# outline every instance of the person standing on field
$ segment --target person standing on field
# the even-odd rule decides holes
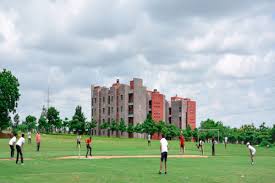
[[[199,140],[199,145],[197,146],[198,148],[201,152],[202,156],[204,155],[204,146],[203,148],[204,144],[204,143],[202,139]]]
[[[227,136],[224,138],[224,142],[225,148],[226,149],[228,141],[228,137]]]
[[[180,142],[180,151],[183,155],[184,154],[185,148],[185,140],[183,135],[181,134],[179,138]]]
[[[148,142],[148,146],[151,146],[151,135],[149,133],[147,137]]]
[[[86,147],[87,149],[86,158],[88,157],[88,153],[91,157],[92,156],[91,152],[92,150],[91,146],[92,140],[91,136],[87,139],[86,140]]]
[[[40,148],[41,137],[39,131],[38,131],[36,135],[36,140],[37,148],[37,152],[39,152]]]
[[[14,152],[15,148],[14,148],[16,141],[16,136],[18,135],[14,134],[13,133],[13,137],[9,140],[9,144],[11,153],[11,159],[14,158]]]
[[[254,157],[256,153],[256,150],[253,146],[252,147],[248,141],[247,144],[246,143],[248,149],[249,149],[250,156],[251,160],[251,165],[254,165]]]
[[[28,134],[28,144],[31,144],[31,132],[29,130],[27,134]]]
[[[80,148],[81,146],[81,135],[78,134],[77,137],[77,147]]]
[[[159,174],[163,173],[162,172],[162,164],[164,160],[165,168],[165,174],[167,174],[167,165],[168,149],[168,143],[164,135],[162,135],[162,139],[160,141],[160,149],[161,153],[160,166]]]
[[[21,165],[24,165],[23,158],[23,153],[22,149],[23,151],[23,145],[25,144],[25,140],[24,135],[23,133],[17,142],[16,145],[16,146],[17,153],[16,164],[18,164],[19,156],[21,157]]]
[[[213,136],[211,141],[212,143],[212,156],[215,156],[215,138]]]

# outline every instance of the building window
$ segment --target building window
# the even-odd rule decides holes
[[[113,115],[113,107],[111,107],[111,112]]]
[[[113,102],[113,96],[111,96],[111,102]]]
[[[108,107],[108,115],[110,115],[110,107]]]
[[[94,116],[94,110],[92,108],[92,116]]]
[[[108,104],[110,104],[110,96],[108,96]]]
[[[121,106],[121,112],[123,112],[123,106]]]
[[[105,103],[105,97],[103,97],[103,103]]]
[[[182,107],[179,107],[179,112],[182,112]]]
[[[123,100],[123,95],[121,95],[121,100]]]
[[[101,98],[99,98],[99,103],[101,103]]]
[[[105,108],[101,109],[103,110],[103,114],[105,114]]]
[[[119,112],[119,108],[117,106],[117,112]]]
[[[94,98],[94,103],[96,103],[96,98]]]

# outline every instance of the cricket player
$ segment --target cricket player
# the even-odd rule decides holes
[[[86,147],[87,149],[86,156],[87,159],[89,153],[90,156],[92,156],[91,152],[92,150],[91,146],[92,140],[91,136],[87,139],[86,140]]]
[[[253,146],[252,147],[248,141],[247,144],[246,143],[248,149],[249,149],[251,161],[251,165],[254,165],[254,157],[256,153],[256,150]]]
[[[149,133],[147,137],[148,142],[148,146],[151,146],[151,135]]]
[[[36,139],[37,149],[37,153],[40,149],[41,137],[39,130],[36,135]]]
[[[160,141],[160,148],[161,154],[160,167],[159,174],[163,173],[162,172],[162,164],[164,160],[165,168],[165,174],[167,174],[167,164],[168,148],[168,144],[167,140],[166,140],[164,135],[162,135],[162,139]]]
[[[25,145],[25,140],[24,135],[23,133],[22,135],[19,139],[16,144],[17,156],[16,160],[16,164],[18,164],[19,154],[21,158],[21,165],[24,165],[23,158],[23,153],[22,151],[24,143]]]
[[[14,158],[14,152],[15,148],[14,148],[16,141],[16,134],[13,134],[13,136],[10,140],[9,143],[11,154],[11,159]]]
[[[183,135],[181,134],[179,138],[180,142],[180,151],[183,155],[184,154],[185,146],[185,140]]]

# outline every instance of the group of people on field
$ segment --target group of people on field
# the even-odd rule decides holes
[[[18,164],[19,158],[20,155],[21,162],[22,166],[24,164],[23,153],[23,147],[25,143],[24,133],[20,135],[22,136],[18,139],[17,138],[17,134],[13,134],[13,137],[9,140],[9,144],[11,153],[11,159],[15,158],[14,157],[15,146],[16,148],[17,153],[16,160],[16,164]],[[168,142],[165,137],[162,133],[160,141],[160,150],[161,154],[160,161],[160,167],[159,174],[162,174],[162,165],[164,161],[165,170],[164,174],[167,174],[167,161],[169,146],[168,147]],[[85,141],[87,151],[86,152],[86,158],[88,158],[88,154],[91,158],[92,156],[92,138],[90,135]],[[251,162],[252,166],[254,163],[254,157],[256,153],[256,149],[248,142],[246,145],[249,150],[250,154]],[[185,139],[182,133],[182,131],[179,137],[179,143],[180,151],[183,155],[185,151]],[[201,139],[199,139],[199,143],[195,146],[201,151],[202,155],[204,154],[204,141]],[[39,132],[37,132],[36,135],[36,139],[37,149],[35,150],[39,151],[40,147],[41,137]],[[80,156],[81,140],[81,135],[77,135],[76,143],[79,150],[79,154]],[[215,144],[216,142],[213,136],[211,143],[212,141],[212,154],[214,157],[215,153]],[[149,133],[147,137],[148,142],[148,146],[151,146],[151,136]],[[28,132],[28,143],[31,144],[31,132]],[[224,140],[225,148],[226,150],[228,140],[227,136]]]
[[[91,136],[85,140],[87,152],[86,150],[86,158],[88,158],[88,154],[91,158],[92,156],[92,138]],[[81,141],[81,135],[78,134],[77,137],[77,141],[76,139],[77,145],[78,150],[79,148],[79,157],[80,155]]]
[[[9,141],[10,153],[10,158],[13,159],[14,159],[14,156],[15,148],[17,153],[16,158],[16,164],[18,164],[19,158],[20,156],[21,161],[21,165],[24,165],[23,150],[23,149],[25,142],[25,135],[23,134],[20,135],[22,136],[18,139],[17,140],[17,135],[18,134],[14,133]],[[37,151],[41,150],[40,149],[40,147],[41,137],[39,132],[37,132],[36,137]],[[31,132],[28,132],[28,143],[31,144]]]

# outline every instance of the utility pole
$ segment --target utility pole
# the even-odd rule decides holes
[[[48,85],[47,99],[47,111],[49,109],[50,101],[50,90]]]

